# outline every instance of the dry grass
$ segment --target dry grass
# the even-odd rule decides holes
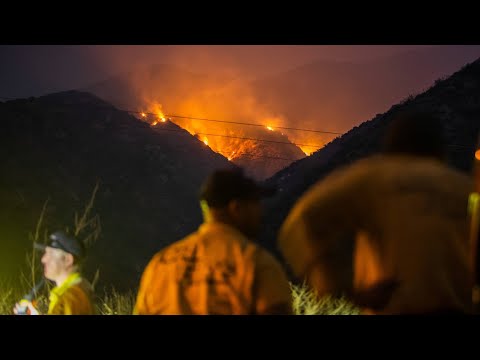
[[[342,298],[335,298],[328,296],[318,298],[315,292],[307,287],[305,284],[299,285],[291,284],[293,303],[293,308],[296,315],[360,315],[360,310],[348,301]]]
[[[101,315],[127,315],[132,314],[136,298],[136,294],[133,292],[129,292],[125,294],[118,293],[114,288],[110,293],[105,295],[98,303],[96,307],[96,314]]]
[[[314,292],[304,285],[295,285],[291,284],[294,313],[297,315],[360,315],[360,310],[344,299],[338,299],[327,296],[318,299]],[[135,303],[136,293],[133,291],[123,294],[113,289],[96,300],[96,313],[99,315],[131,315]],[[13,305],[22,297],[23,292],[13,290],[15,289],[7,284],[0,284],[0,314],[12,314]],[[40,310],[45,312],[48,304],[46,296],[42,295],[38,300],[38,306]]]
[[[316,294],[305,285],[291,285],[294,313],[298,315],[358,315],[360,310],[344,299],[338,299],[330,297],[317,298]],[[38,277],[38,264],[36,260],[34,249],[27,254],[27,273],[21,272],[20,282],[15,285],[0,281],[0,315],[13,314],[13,306],[28,292],[37,281]],[[73,235],[79,238],[89,247],[97,240],[101,232],[101,225],[98,215],[91,215],[96,194],[99,186],[98,181],[81,215],[75,212],[73,231]],[[122,294],[112,289],[96,299],[96,313],[100,315],[127,315],[132,314],[137,294],[133,291]],[[43,223],[45,213],[48,202],[48,198],[44,205],[34,232],[28,235],[32,242],[46,242],[48,233]],[[48,306],[48,287],[45,287],[37,300],[37,307],[41,313],[46,313]],[[91,283],[94,287],[99,276],[98,271]]]
[[[30,290],[25,286],[21,287],[17,286],[14,286],[10,283],[4,281],[0,283],[0,315],[13,315],[13,308],[17,302],[21,300]],[[40,296],[35,300],[36,306],[40,312],[46,312],[48,308],[48,299],[45,291],[42,291]]]

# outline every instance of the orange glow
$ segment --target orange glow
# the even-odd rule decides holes
[[[146,114],[142,112],[141,115],[142,117],[146,117]]]
[[[480,160],[480,149],[479,149],[475,152],[475,156],[476,160]]]
[[[148,112],[157,114],[158,120],[154,123],[165,122],[168,120],[186,130],[193,136],[198,137],[205,145],[210,147],[214,151],[222,155],[231,161],[236,158],[254,151],[258,144],[257,142],[243,139],[238,139],[235,137],[262,137],[262,135],[256,135],[243,127],[237,127],[233,129],[227,124],[216,124],[188,119],[178,118],[167,118],[161,104],[156,101],[147,101]],[[208,114],[198,113],[194,113],[195,117],[208,118]],[[202,134],[217,134],[222,136],[213,136],[209,138]],[[184,112],[190,116],[195,109]],[[264,122],[272,123],[272,119],[263,119]]]
[[[162,106],[159,102],[155,101],[147,101],[147,104],[148,112],[152,114],[156,114],[157,118],[155,121],[155,126],[159,122],[166,122],[166,118],[163,112],[162,107]],[[142,117],[145,117],[145,113],[142,113]]]
[[[332,139],[333,137],[297,131],[276,131],[277,127],[286,126],[285,119],[281,116],[267,116],[263,113],[256,114],[252,112],[244,121],[259,124],[268,124],[261,127],[242,126],[223,123],[200,121],[193,118],[208,119],[242,120],[243,109],[239,109],[239,115],[225,115],[215,109],[204,108],[195,101],[188,101],[181,105],[176,112],[185,116],[169,118],[165,115],[168,111],[163,111],[162,106],[158,101],[145,99],[146,111],[156,115],[155,121],[149,123],[153,126],[164,123],[168,120],[184,129],[197,138],[214,151],[220,154],[230,161],[239,161],[245,157],[255,158],[265,156],[292,158],[292,161],[300,155],[294,155],[295,150],[288,145],[274,144],[278,142],[291,141],[308,157],[319,148],[297,144],[305,144],[322,145]],[[266,142],[256,141],[252,139],[266,139]],[[216,134],[211,136],[208,134]]]
[[[310,156],[315,152],[334,139],[334,137],[328,134],[322,135],[324,134],[314,134],[308,133],[296,132],[295,137],[290,137],[294,143],[299,144],[298,147],[303,151],[306,156]],[[308,146],[304,145],[319,145],[318,147]]]
[[[217,134],[221,136],[212,136],[208,138],[208,146],[214,151],[222,155],[231,161],[235,161],[235,159],[253,153],[259,156],[263,150],[258,150],[265,147],[265,143],[241,138],[251,138],[268,139],[269,135],[262,129],[245,126],[237,126],[229,124],[223,124],[201,121],[196,121],[195,119],[177,118],[173,118],[172,122],[186,130],[194,136],[197,135],[205,143],[205,135],[210,134]],[[181,112],[191,117],[206,118],[213,118],[216,117],[194,106],[190,109],[186,109]],[[258,117],[258,123],[267,123],[272,129],[276,125],[281,125],[280,120],[275,118],[268,118]]]
[[[308,146],[304,146],[298,145],[298,146],[306,156],[310,156],[313,152],[317,150],[318,149]]]
[[[209,148],[240,166],[264,167],[272,171],[278,166],[287,166],[290,160],[312,155],[325,144],[333,140],[337,135],[325,133],[300,131],[294,129],[316,129],[328,131],[338,131],[342,121],[336,110],[322,109],[300,109],[290,112],[290,108],[296,109],[293,103],[282,104],[287,98],[261,94],[263,87],[252,86],[251,80],[234,69],[216,72],[216,76],[192,76],[180,71],[164,72],[163,67],[146,67],[129,77],[129,84],[136,100],[127,103],[132,104],[131,109],[145,108],[146,117],[136,116],[139,120],[148,121],[149,125],[157,121],[155,131],[172,130],[164,133],[174,140],[177,135],[180,140],[184,134],[176,132],[179,126],[205,144],[206,135]],[[286,142],[294,144],[311,144],[319,147],[299,145],[300,150]],[[167,121],[171,126],[164,130]],[[248,140],[259,139],[264,141]]]
[[[228,161],[231,161],[232,160],[234,155],[235,155],[236,152],[234,150],[228,158],[227,157]]]

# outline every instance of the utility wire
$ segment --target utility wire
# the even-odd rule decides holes
[[[204,133],[195,133],[194,135],[214,136],[221,137],[240,139],[245,140],[249,140],[263,142],[265,142],[283,144],[310,147],[320,148],[324,145],[315,145],[301,144],[289,142],[271,140],[254,138],[242,137],[233,136],[229,135],[216,134]],[[165,131],[183,133],[188,133],[188,131],[186,130],[167,129],[163,129],[156,127],[155,126],[155,130],[161,131]]]
[[[172,114],[170,115],[163,115],[167,118],[189,119],[193,120],[226,123],[239,125],[260,127],[264,128],[268,126],[255,123],[243,122],[231,121],[214,119],[194,117],[186,116]],[[320,130],[299,128],[287,127],[275,126],[274,129],[290,130],[310,132],[328,134],[338,135],[342,135],[344,133]],[[134,114],[138,114],[153,115],[158,117],[158,114],[150,112],[141,111],[124,109],[117,108],[113,107],[117,110],[123,112]],[[17,99],[6,97],[0,97],[0,99],[13,100]],[[61,105],[76,105],[74,104],[58,104]],[[101,107],[105,108],[105,106],[98,106],[96,107]],[[96,106],[91,104],[89,106]],[[23,98],[18,100],[24,100]]]

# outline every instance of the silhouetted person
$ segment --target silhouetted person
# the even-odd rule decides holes
[[[292,302],[290,286],[285,273],[281,266],[271,254],[251,241],[258,233],[261,223],[261,197],[273,195],[273,191],[259,185],[236,170],[221,170],[213,173],[203,185],[200,196],[204,222],[197,231],[180,241],[173,244],[156,254],[147,266],[142,277],[135,307],[133,314],[292,314]]]
[[[360,160],[350,166],[335,171],[308,190],[295,204],[280,230],[278,243],[283,254],[298,277],[304,277],[320,296],[328,294],[346,295],[368,314],[468,313],[472,311],[471,297],[473,277],[467,221],[467,204],[472,181],[467,175],[449,167],[445,162],[445,144],[440,120],[428,114],[403,112],[397,115],[386,134],[383,154]]]

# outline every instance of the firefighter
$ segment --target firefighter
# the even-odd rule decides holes
[[[220,170],[213,173],[203,185],[200,196],[200,203],[204,217],[204,222],[197,231],[157,253],[146,267],[141,279],[134,314],[217,314],[221,315],[266,314],[292,314],[292,303],[290,285],[281,264],[268,252],[252,241],[259,232],[262,208],[260,198],[273,195],[274,190],[263,187],[244,175],[242,171],[232,170]]]
[[[39,244],[35,244],[36,248],[44,251],[41,261],[44,267],[44,277],[54,282],[56,286],[50,290],[49,299],[48,315],[90,315],[94,314],[93,292],[91,285],[87,280],[83,278],[80,272],[80,266],[85,257],[85,248],[83,243],[76,238],[68,235],[62,231],[58,231],[51,234],[47,245]],[[16,303],[13,312],[18,315],[24,311],[20,310],[26,307],[26,313],[30,315],[37,315],[41,314],[31,301],[24,300],[20,303]]]
[[[473,264],[472,259],[473,244],[468,238],[467,205],[472,183],[468,175],[448,166],[443,128],[440,120],[429,114],[418,112],[401,112],[393,120],[385,138],[383,152],[358,161],[350,166],[334,171],[311,188],[297,201],[283,224],[278,237],[278,243],[283,254],[297,276],[306,279],[319,295],[345,295],[363,309],[363,313],[370,314],[472,313]]]

